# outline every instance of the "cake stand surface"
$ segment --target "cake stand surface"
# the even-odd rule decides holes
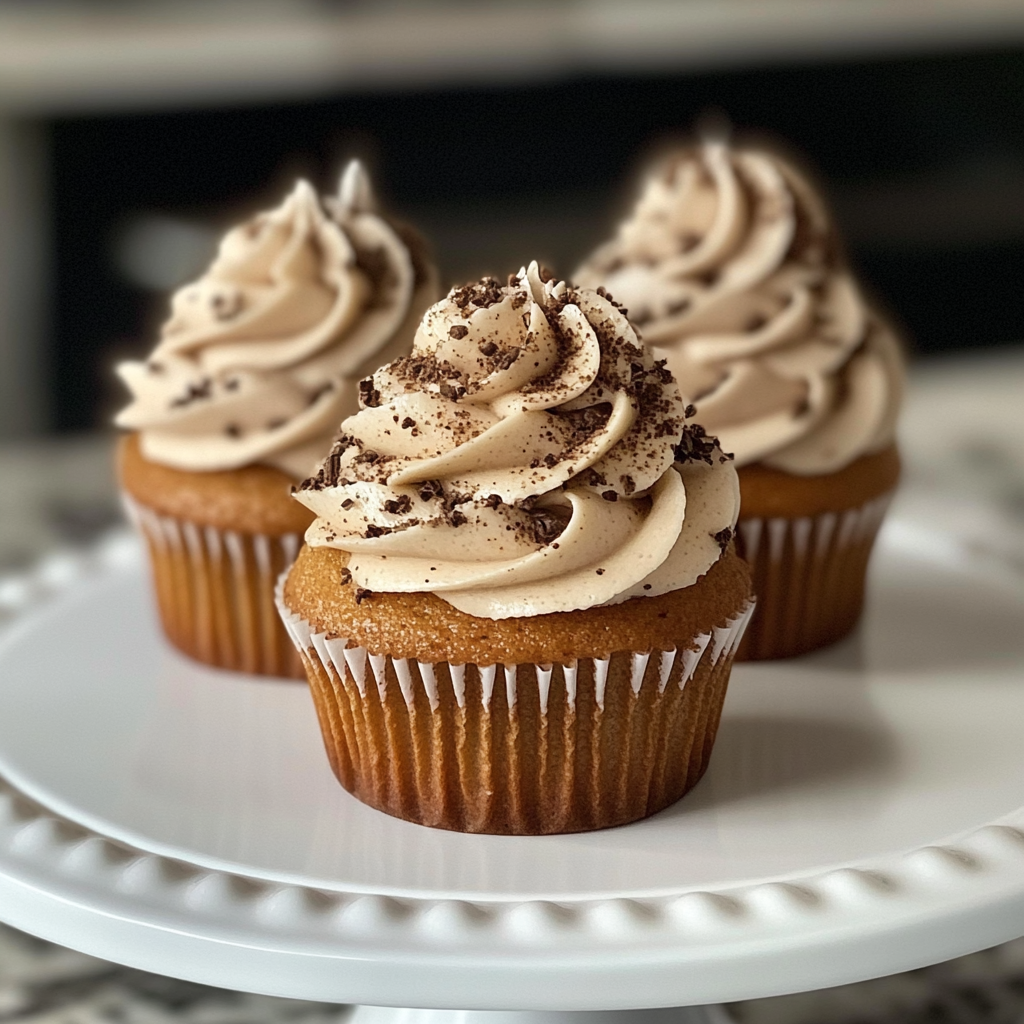
[[[645,822],[594,833],[533,838],[465,835],[422,828],[370,810],[342,791],[329,772],[305,686],[205,670],[176,655],[159,637],[137,548],[124,536],[87,556],[54,558],[32,576],[0,586],[0,606],[23,606],[0,640],[0,918],[26,931],[121,963],[214,985],[331,1002],[490,1010],[605,1010],[713,1003],[834,985],[921,966],[1024,935],[1024,585],[997,557],[897,517],[883,531],[863,629],[840,646],[793,662],[737,666],[709,774],[685,800]],[[369,1024],[410,1016],[365,1006],[357,1012]]]

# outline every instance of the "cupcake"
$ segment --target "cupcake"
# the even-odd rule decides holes
[[[894,433],[903,380],[902,350],[890,326],[864,299],[844,259],[829,215],[811,185],[791,164],[769,152],[708,142],[674,155],[647,179],[638,202],[613,239],[598,249],[576,273],[583,285],[602,285],[627,307],[645,342],[685,382],[701,422],[737,460],[742,500],[737,540],[739,553],[752,565],[758,607],[738,657],[756,659],[792,656],[837,641],[854,627],[862,610],[867,560],[900,471]]]
[[[124,362],[116,369],[133,396],[115,422],[130,431],[119,443],[119,476],[128,511],[148,543],[161,622],[167,637],[181,650],[206,664],[255,673],[302,678],[304,673],[273,606],[275,579],[294,558],[311,515],[289,497],[290,488],[309,474],[330,447],[341,419],[358,409],[357,382],[382,363],[408,351],[419,317],[437,295],[435,275],[416,236],[377,214],[367,178],[357,161],[344,171],[339,196],[322,204],[309,184],[300,180],[278,209],[258,215],[226,235],[207,273],[175,294],[157,346],[146,362]]]
[[[700,779],[708,764],[736,647],[752,607],[749,571],[730,543],[740,501],[736,471],[713,439],[685,419],[686,408],[672,375],[641,346],[623,312],[601,294],[543,278],[534,264],[503,286],[492,278],[456,289],[426,312],[410,355],[378,370],[321,468],[294,496],[317,517],[279,592],[280,610],[305,664],[331,766],[342,785],[362,801],[393,815],[430,826],[482,833],[543,834],[603,828],[645,817],[676,801]]]

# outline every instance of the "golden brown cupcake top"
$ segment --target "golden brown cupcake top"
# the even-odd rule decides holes
[[[230,470],[195,472],[175,469],[145,458],[141,452],[139,434],[129,434],[119,440],[117,455],[118,476],[122,487],[129,496],[157,513],[195,524],[220,530],[272,536],[302,533],[311,523],[311,513],[290,499],[291,480],[283,473],[273,467],[256,465]]]
[[[599,248],[576,273],[577,280],[588,285],[602,284],[627,306],[646,343],[662,356],[695,402],[700,420],[744,466],[759,461],[788,473],[809,475],[835,472],[865,453],[877,452],[891,444],[902,391],[902,363],[898,344],[889,326],[866,302],[841,253],[834,226],[810,183],[787,161],[768,151],[709,141],[673,154],[647,177],[638,202],[613,239]]]
[[[372,653],[431,662],[486,665],[560,662],[566,664],[581,658],[606,657],[617,651],[643,652],[692,648],[700,634],[708,634],[735,619],[752,597],[749,568],[730,544],[697,586],[683,588],[652,598],[634,598],[622,604],[519,618],[493,619],[466,614],[440,598],[444,595],[376,592],[369,596],[353,579],[348,554],[337,549],[304,546],[285,582],[283,596],[286,607],[309,623],[313,632],[347,640],[350,647],[362,647]]]
[[[622,311],[604,294],[544,278],[534,263],[503,285],[491,278],[455,290],[425,313],[410,356],[382,368],[360,386],[362,410],[342,423],[342,434],[317,475],[304,483],[295,496],[319,517],[306,534],[308,543],[350,552],[349,570],[359,587],[370,592],[431,592],[465,613],[493,620],[568,611],[659,595],[691,585],[717,561],[731,534],[739,507],[735,469],[713,439],[687,420],[688,411],[671,374],[643,348]]]
[[[341,420],[357,408],[354,382],[374,367],[408,349],[418,318],[437,294],[434,271],[396,227],[377,213],[366,174],[355,160],[346,167],[338,197],[322,205],[310,184],[300,180],[278,209],[259,214],[227,234],[213,263],[201,278],[177,291],[159,342],[148,361],[123,363],[117,368],[134,399],[117,417],[118,425],[140,431],[143,454],[151,460],[182,470],[217,471],[258,464],[276,467],[296,481],[308,474],[328,448]]]

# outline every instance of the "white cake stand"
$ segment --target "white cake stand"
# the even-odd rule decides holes
[[[33,605],[6,628],[0,649],[0,918],[28,932],[121,963],[209,984],[284,996],[372,1005],[358,1011],[366,1020],[409,1015],[372,1006],[554,1011],[691,1006],[835,985],[925,965],[1024,935],[1024,587],[996,559],[898,518],[884,530],[864,628],[841,646],[795,662],[737,667],[712,765],[704,781],[682,802],[646,822],[595,833],[534,838],[471,836],[432,830],[387,817],[360,804],[338,787],[327,767],[305,687],[201,669],[172,652],[159,638],[137,550],[125,538],[83,559],[56,559],[29,580],[0,588],[0,603]]]

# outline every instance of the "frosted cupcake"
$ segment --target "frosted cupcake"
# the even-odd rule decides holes
[[[640,199],[613,239],[597,250],[576,273],[583,284],[603,286],[627,307],[645,340],[685,385],[701,422],[737,460],[742,497],[737,545],[753,568],[758,607],[739,657],[770,658],[794,655],[833,642],[852,630],[861,613],[869,554],[900,472],[894,434],[903,381],[901,349],[891,328],[864,299],[841,254],[829,216],[812,187],[791,165],[770,152],[709,142],[674,155],[646,180]]]
[[[717,444],[685,419],[685,405],[670,373],[643,349],[622,312],[603,295],[540,277],[535,263],[503,286],[491,278],[454,290],[426,313],[411,355],[379,370],[324,464],[295,494],[317,517],[280,592],[281,611],[305,663],[331,765],[344,788],[380,810],[423,824],[471,832],[538,834],[600,828],[642,818],[674,802],[699,780],[709,762],[734,652],[751,609],[749,571],[730,543],[740,500],[736,472]]]
[[[148,542],[161,620],[167,636],[179,649],[210,665],[256,673],[302,677],[301,666],[273,608],[273,583],[292,560],[312,516],[289,497],[290,488],[309,474],[330,446],[342,419],[358,408],[357,382],[382,363],[408,351],[418,319],[437,294],[435,274],[415,236],[378,215],[363,167],[352,161],[345,170],[338,197],[322,204],[309,184],[300,180],[281,205],[228,232],[205,276],[177,292],[157,346],[147,361],[122,363],[117,369],[133,397],[115,422],[131,432],[119,444],[119,473],[128,508]]]

